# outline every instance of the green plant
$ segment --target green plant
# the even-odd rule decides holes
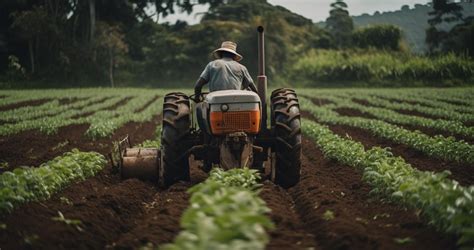
[[[417,131],[412,131],[387,123],[383,121],[358,117],[351,117],[341,116],[337,113],[326,106],[318,107],[305,98],[300,98],[300,102],[301,108],[308,111],[321,122],[332,124],[340,124],[365,129],[377,136],[383,138],[399,143],[407,145],[428,155],[442,159],[464,163],[474,163],[474,147],[471,145],[462,141],[457,141],[451,137],[447,138],[439,135],[432,137]]]
[[[66,219],[63,214],[59,211],[58,212],[58,217],[52,217],[52,220],[55,221],[62,222],[69,226],[72,226],[76,228],[79,232],[83,232],[84,231],[82,227],[82,221],[74,219]]]
[[[257,195],[259,177],[257,171],[246,169],[234,169],[226,172],[220,169],[213,169],[205,182],[197,185],[187,191],[192,194],[190,201],[191,204],[181,217],[181,226],[184,228],[172,243],[161,247],[168,250],[177,249],[264,249],[265,245],[269,240],[265,230],[274,228],[272,222],[264,215],[270,211],[262,200]]]
[[[65,153],[63,156],[59,156],[54,159],[35,168],[23,167],[17,168],[12,171],[7,171],[0,175],[0,213],[10,212],[16,207],[27,202],[48,199],[53,194],[60,190],[70,183],[75,181],[82,180],[94,175],[98,172],[105,166],[106,162],[105,158],[100,154],[93,152],[81,152],[75,149],[70,152]]]
[[[474,244],[474,197],[474,186],[466,187],[460,186],[458,182],[448,179],[449,172],[436,173],[414,169],[400,157],[394,157],[389,150],[376,147],[366,151],[362,144],[339,136],[334,134],[326,127],[308,120],[303,120],[303,132],[317,143],[326,157],[357,168],[363,172],[363,179],[373,187],[371,193],[385,198],[408,207],[419,209],[423,217],[431,224],[446,232],[457,234],[459,237],[458,244],[468,246]]]
[[[406,238],[394,238],[394,240],[397,244],[401,244],[402,245],[410,243],[414,241],[413,239],[409,237],[404,237]]]
[[[327,221],[333,220],[335,217],[334,212],[330,210],[326,210],[323,215],[323,219]]]

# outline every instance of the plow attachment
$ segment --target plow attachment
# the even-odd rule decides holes
[[[146,180],[148,181],[159,182],[160,164],[161,159],[160,150],[156,148],[133,148],[127,135],[127,137],[118,143],[118,152],[119,158],[115,164],[112,156],[111,158],[113,166],[117,168],[120,174],[122,179],[136,178],[140,180]]]

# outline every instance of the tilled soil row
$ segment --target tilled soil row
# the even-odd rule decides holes
[[[0,233],[0,246],[5,249],[34,248],[44,249],[97,248],[136,248],[148,242],[156,245],[171,242],[180,230],[179,219],[183,211],[188,205],[188,188],[205,179],[206,175],[192,164],[192,182],[178,183],[165,190],[158,189],[154,184],[133,180],[122,181],[109,167],[97,176],[71,186],[47,201],[25,205],[0,221],[7,226]],[[325,160],[319,149],[306,139],[303,145],[304,151],[302,180],[297,186],[287,191],[276,186],[268,181],[264,183],[261,196],[272,210],[270,216],[276,225],[276,230],[271,233],[270,249],[304,248],[309,247],[326,249],[343,248],[359,249],[376,248],[431,248],[453,248],[453,239],[440,235],[425,227],[416,216],[414,211],[407,211],[394,206],[372,201],[368,194],[369,188],[362,183],[360,174],[350,167],[340,166],[333,162]],[[155,117],[153,122],[140,124],[130,123],[117,131],[112,139],[93,141],[85,140],[82,135],[88,127],[72,126],[63,128],[57,136],[25,136],[17,145],[24,152],[28,150],[37,155],[29,165],[36,165],[45,161],[74,147],[84,150],[96,151],[104,154],[110,152],[110,143],[130,134],[134,144],[153,137],[159,117]],[[58,216],[58,211],[64,214],[65,219],[78,219],[82,223],[75,225],[51,219]],[[416,241],[405,245],[398,245],[394,240],[398,238],[409,237]],[[324,213],[329,210],[333,211],[335,219],[324,221]],[[50,154],[47,153],[58,144],[63,144],[66,138],[69,142]],[[9,153],[15,152],[14,148],[5,147]],[[25,160],[23,155],[17,155],[18,161]],[[37,144],[28,145],[36,141],[42,142]]]
[[[8,162],[8,168],[0,169],[0,173],[13,169],[19,166],[37,166],[52,159],[57,156],[70,151],[75,148],[85,151],[95,151],[107,156],[111,149],[112,142],[121,140],[129,134],[132,144],[140,143],[145,140],[154,138],[156,125],[160,122],[161,116],[155,116],[151,122],[140,123],[134,122],[130,122],[117,130],[111,138],[105,138],[92,140],[84,136],[90,124],[83,124],[71,125],[59,128],[58,133],[51,135],[47,135],[36,130],[25,131],[21,133],[13,135],[0,137],[0,162]]]
[[[289,193],[284,189],[276,185],[270,181],[265,181],[261,191],[260,196],[271,210],[269,216],[275,225],[275,229],[270,232],[271,239],[266,249],[279,249],[283,250],[288,249],[320,249],[314,235],[308,231],[295,208],[295,205],[293,200]]]
[[[120,235],[135,227],[134,221],[146,212],[145,204],[153,201],[155,194],[159,191],[154,184],[133,180],[122,181],[118,175],[112,172],[112,168],[109,166],[96,176],[70,186],[47,201],[30,203],[16,210],[11,214],[0,219],[6,225],[6,229],[0,232],[0,246],[4,249],[15,249],[32,247],[41,249],[100,248],[113,241]],[[2,143],[2,158],[5,151],[9,156],[17,151],[18,161],[30,161],[31,165],[36,166],[74,148],[78,148],[84,151],[94,151],[104,154],[110,152],[113,141],[117,141],[127,135],[131,136],[132,143],[140,143],[145,140],[154,138],[156,127],[160,120],[160,116],[156,116],[151,122],[141,123],[130,122],[118,130],[111,139],[104,139],[92,141],[82,136],[89,125],[75,125],[62,128],[56,136],[47,136],[34,132],[20,134],[16,139],[7,138],[17,145]],[[58,212],[62,213],[66,219],[76,219],[82,222],[78,225],[69,225],[64,221],[58,221],[52,218],[58,216]],[[34,158],[25,159],[24,155],[18,152],[26,152],[26,156],[34,154]],[[60,148],[56,148],[57,143],[69,142]]]
[[[303,139],[302,177],[300,183],[287,191],[295,202],[295,208],[304,224],[306,231],[314,235],[318,245],[323,249],[455,249],[455,238],[438,232],[426,225],[417,215],[416,211],[400,207],[395,204],[384,203],[375,197],[369,195],[371,187],[363,182],[361,173],[351,167],[342,165],[334,161],[325,159],[319,148],[311,140]]]
[[[198,162],[191,160],[190,168],[191,182],[180,182],[173,185],[165,190],[160,190],[154,194],[153,199],[143,205],[146,212],[134,221],[134,227],[130,230],[125,231],[116,237],[117,238],[107,244],[106,248],[132,248],[136,249],[150,242],[155,246],[172,242],[176,235],[181,231],[180,224],[180,219],[183,212],[189,205],[189,195],[187,191],[189,188],[205,180],[209,176],[198,167]]]
[[[23,101],[15,103],[8,104],[3,106],[0,106],[0,111],[4,111],[11,110],[18,108],[30,106],[38,106],[43,104],[47,102],[53,100],[49,98],[46,99],[40,99],[27,101]]]

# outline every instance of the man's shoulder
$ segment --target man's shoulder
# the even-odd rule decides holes
[[[222,66],[230,64],[234,66],[240,67],[241,68],[246,69],[246,67],[240,63],[234,60],[216,59],[210,62],[209,61],[209,65],[214,66]]]

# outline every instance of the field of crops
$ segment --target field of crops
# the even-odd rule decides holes
[[[114,143],[129,134],[133,145],[159,145],[162,97],[171,90],[153,89],[88,89],[0,91],[0,249],[40,248],[44,249],[161,247],[167,249],[451,249],[474,246],[474,88],[434,89],[415,89],[297,89],[302,113],[303,150],[301,182],[289,189],[282,189],[253,171],[239,169],[226,172],[215,170],[208,175],[199,169],[198,162],[191,160],[191,181],[177,183],[166,189],[134,179],[122,180],[113,170],[106,157]]]

